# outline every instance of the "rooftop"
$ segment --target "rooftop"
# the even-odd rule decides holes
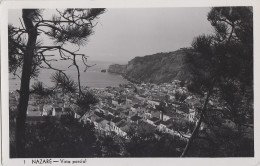
[[[62,108],[60,107],[56,107],[55,110],[57,112],[62,112]]]
[[[112,121],[112,122],[117,123],[121,121],[122,119],[118,117],[115,117]]]
[[[117,124],[117,127],[121,128],[122,127],[126,126],[128,124],[126,122],[122,121],[121,122]]]
[[[104,117],[104,114],[100,112],[95,111],[94,113],[98,116],[100,117]]]
[[[158,121],[157,121],[153,124],[157,126],[161,124],[163,122],[160,120]]]
[[[98,123],[104,120],[104,119],[100,117],[101,118],[97,118],[96,121]]]
[[[158,119],[160,118],[153,117],[148,120],[155,122],[160,120]]]
[[[143,118],[137,115],[135,115],[132,117],[131,118],[132,121],[136,121],[141,119]]]
[[[161,124],[162,124],[166,126],[171,126],[173,121],[171,120],[173,119],[169,119],[169,120],[161,122]]]
[[[114,116],[113,116],[109,114],[110,115],[108,115],[103,118],[109,121],[113,120],[114,118]]]

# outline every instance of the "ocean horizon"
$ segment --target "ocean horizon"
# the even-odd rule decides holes
[[[81,77],[81,84],[82,86],[86,86],[92,88],[104,88],[109,86],[116,87],[120,85],[121,84],[125,84],[129,82],[120,75],[107,72],[102,72],[100,71],[104,69],[108,70],[109,65],[117,63],[117,62],[100,61],[96,61],[92,60],[94,61],[88,61],[88,65],[94,65],[86,70],[86,72],[84,72],[85,67],[83,63],[78,62],[79,67],[81,72],[80,71]],[[49,69],[40,69],[40,71],[39,76],[35,79],[31,79],[30,86],[33,85],[34,82],[41,81],[45,87],[50,87],[54,86],[54,85],[53,81],[52,83],[50,78],[55,72],[56,71]],[[70,62],[66,61],[61,61],[57,62],[52,62],[52,65],[56,68],[64,70],[66,70],[65,73],[69,76],[71,76],[77,83],[77,71],[75,66],[71,66],[72,67],[68,68],[70,65]],[[14,91],[20,89],[20,78],[10,73],[9,74],[9,91]]]

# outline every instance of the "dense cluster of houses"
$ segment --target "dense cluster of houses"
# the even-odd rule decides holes
[[[182,139],[187,140],[191,134],[191,130],[188,126],[196,124],[197,120],[197,108],[201,108],[203,99],[192,94],[176,80],[171,83],[166,83],[159,85],[147,83],[148,84],[131,84],[121,85],[118,87],[108,87],[103,89],[93,88],[88,88],[87,90],[98,98],[99,102],[95,105],[90,107],[90,110],[86,112],[82,111],[76,104],[76,94],[65,94],[61,91],[57,91],[54,95],[43,97],[31,93],[28,105],[26,124],[37,124],[45,122],[48,119],[59,123],[61,117],[70,114],[82,124],[93,123],[97,132],[104,135],[115,134],[122,137],[128,138],[131,134],[136,133],[141,134],[161,132],[170,134],[174,136],[178,136]],[[235,123],[229,119],[226,119],[221,112],[226,108],[219,106],[218,99],[213,97],[209,100],[208,108],[213,107],[208,112],[210,116],[217,117],[221,121],[222,125],[232,128],[236,127]],[[11,121],[15,121],[15,116],[19,98],[19,94],[17,91],[9,92],[9,104]],[[176,93],[186,96],[181,100],[177,99]],[[207,129],[207,124],[203,123],[202,122],[200,130]],[[249,127],[249,128],[244,129],[249,131],[253,129]]]
[[[73,114],[76,119],[82,123],[93,123],[97,131],[104,134],[114,133],[120,136],[125,137],[133,131],[141,133],[152,133],[157,130],[166,133],[179,136],[183,138],[189,137],[191,130],[190,132],[184,124],[196,122],[196,111],[195,107],[201,103],[196,98],[188,93],[186,88],[180,86],[180,82],[177,80],[171,83],[165,83],[160,85],[152,84],[133,84],[121,85],[118,87],[109,87],[102,89],[87,89],[99,99],[99,103],[96,105],[91,107],[91,109],[84,114],[80,113],[79,108],[74,103],[75,98],[72,94],[68,95],[58,91],[54,96],[42,98],[43,97],[31,94],[27,114],[27,123],[31,124],[44,122],[44,117],[47,116],[58,119],[62,116],[68,114]],[[16,92],[12,92],[10,95],[10,109],[15,109],[18,101]],[[185,93],[187,97],[186,97],[185,101],[180,102],[175,99],[175,92],[181,93]]]
[[[186,102],[176,102],[174,94],[177,91],[182,91],[182,93],[187,93],[187,91],[184,87],[180,87],[178,80],[172,83],[159,85],[151,84],[145,84],[137,85],[133,84],[123,85],[119,87],[109,87],[105,89],[91,89],[92,93],[96,94],[100,100],[98,104],[85,114],[79,119],[82,123],[93,122],[97,130],[106,134],[113,132],[121,136],[126,136],[133,130],[142,133],[147,133],[156,131],[156,130],[185,138],[189,137],[190,132],[184,124],[196,122],[196,115],[195,106],[200,103],[193,97],[188,95]],[[158,106],[164,105],[163,110]]]

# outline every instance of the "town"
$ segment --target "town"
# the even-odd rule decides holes
[[[171,5],[150,8],[142,6],[126,8],[94,5],[94,8],[60,8],[60,4],[46,9],[41,6],[32,9],[21,8],[5,11],[7,22],[3,33],[9,39],[4,43],[8,51],[2,54],[8,56],[2,65],[9,77],[4,74],[3,85],[3,129],[8,133],[3,135],[4,159],[19,159],[32,158],[48,159],[55,158],[79,158],[74,163],[84,163],[86,158],[107,157],[140,157],[145,158],[196,157],[255,157],[256,153],[254,134],[255,113],[254,68],[254,17],[253,3],[230,6],[213,5],[178,7]],[[74,160],[33,160],[34,164],[45,162],[73,163]]]
[[[47,116],[58,122],[62,115],[73,114],[73,117],[78,120],[79,123],[85,124],[90,122],[94,124],[95,128],[98,133],[107,135],[114,133],[127,139],[130,132],[135,131],[140,134],[149,133],[153,133],[156,131],[169,134],[180,137],[181,139],[186,140],[190,137],[192,130],[196,123],[197,119],[197,115],[196,108],[201,106],[201,102],[198,97],[188,92],[187,88],[181,85],[181,81],[176,80],[171,83],[165,83],[158,85],[149,83],[135,84],[131,83],[117,87],[108,87],[103,89],[93,88],[89,88],[88,91],[95,95],[99,100],[97,104],[91,107],[89,111],[82,111],[75,103],[75,94],[65,94],[61,91],[54,92],[56,94],[43,99],[40,95],[31,94],[27,111],[27,118],[26,123],[31,124],[44,123]],[[15,91],[10,93],[10,112],[16,110],[19,94]],[[209,103],[214,104],[211,100]],[[203,124],[200,128],[203,129]],[[230,124],[230,122],[224,122]]]

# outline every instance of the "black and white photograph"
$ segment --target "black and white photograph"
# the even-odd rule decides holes
[[[246,5],[218,6],[164,7],[78,7],[42,7],[12,8],[7,10],[6,44],[8,48],[2,56],[9,60],[6,71],[8,87],[4,87],[8,93],[0,98],[8,97],[8,110],[1,109],[7,115],[8,125],[2,124],[2,128],[9,131],[1,134],[8,136],[8,146],[8,151],[3,151],[10,159],[51,158],[62,164],[64,158],[83,159],[76,161],[83,165],[88,158],[109,158],[113,159],[128,158],[153,158],[158,159],[193,158],[255,158],[255,138],[254,130],[255,104],[254,61],[255,57],[254,50],[255,45],[254,36],[254,6]]]

